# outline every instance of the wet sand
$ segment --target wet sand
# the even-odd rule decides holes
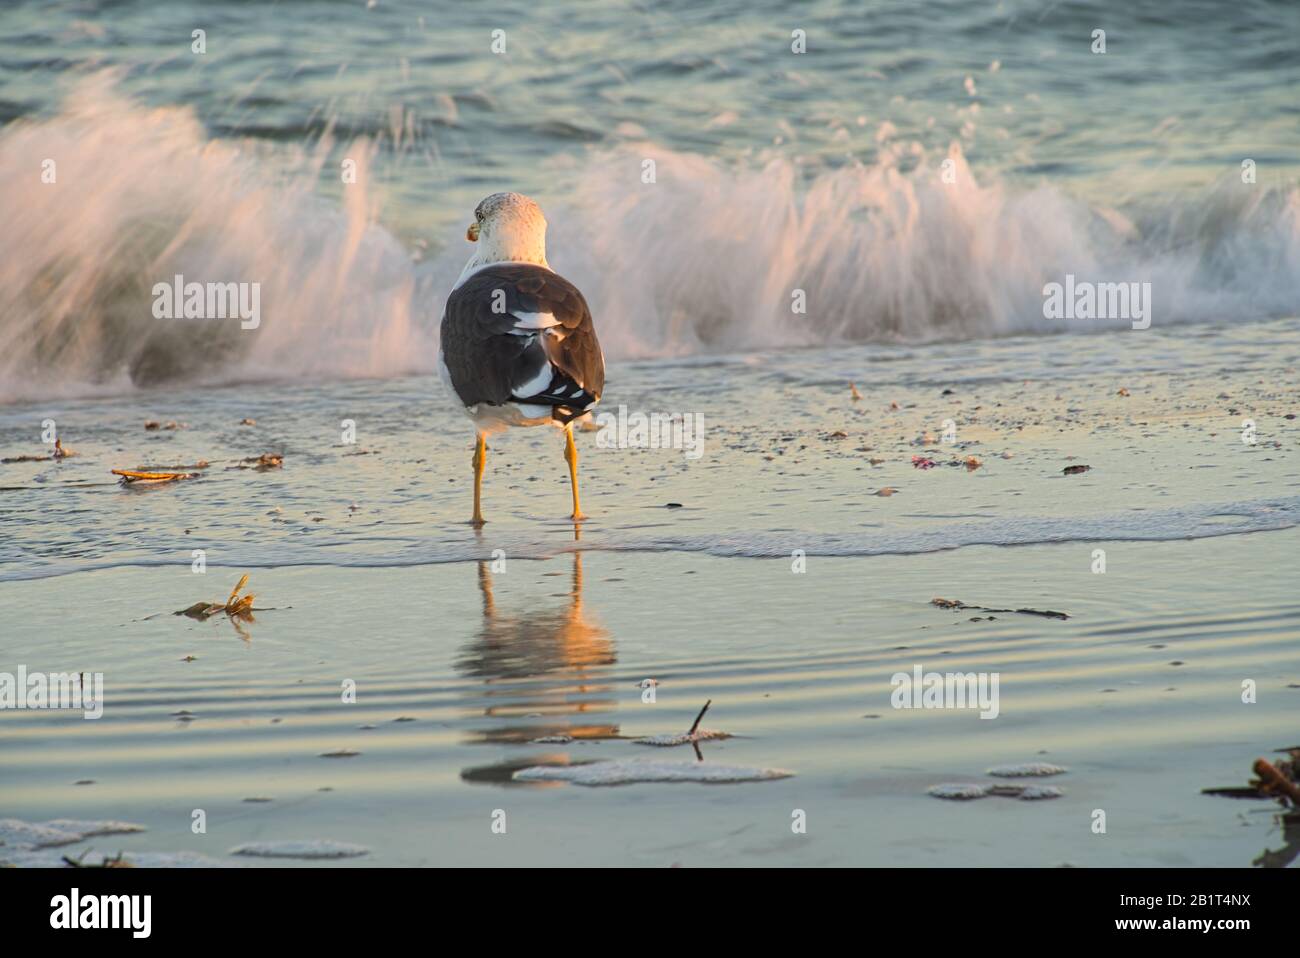
[[[810,558],[805,574],[792,573],[789,561],[591,552],[509,563],[504,574],[461,563],[393,569],[252,569],[250,588],[279,611],[259,613],[243,639],[228,621],[146,616],[222,592],[235,571],[124,569],[0,585],[0,634],[23,639],[29,669],[77,667],[105,672],[106,713],[96,722],[68,713],[11,713],[0,730],[6,757],[4,814],[24,819],[115,818],[143,824],[146,833],[90,838],[57,854],[191,851],[242,865],[287,861],[227,856],[241,842],[314,838],[363,845],[371,852],[331,866],[517,864],[1244,865],[1281,842],[1269,804],[1200,796],[1201,787],[1243,784],[1254,757],[1293,743],[1300,668],[1300,606],[1280,570],[1294,559],[1300,534],[1292,531],[1171,543],[1106,542],[1109,572],[1090,573],[1092,544],[969,549],[908,557]],[[692,761],[691,748],[651,749],[630,739],[686,730],[706,698],[714,702],[703,724],[736,737],[699,745],[705,762],[790,769],[792,779],[727,785],[641,784],[603,788],[513,782],[512,771],[532,765],[635,758]],[[894,710],[889,677],[919,664],[927,670],[1001,673],[1001,715],[988,722],[973,711]],[[945,802],[926,795],[931,784],[988,781],[987,767],[1036,760],[1069,768],[1048,781],[1066,793],[1052,802]],[[1069,620],[939,609],[929,602],[938,595],[994,606],[1062,609]],[[207,835],[190,833],[193,809],[206,810]],[[1257,681],[1258,703],[1242,704],[1241,681]],[[640,681],[657,678],[656,703],[643,703]],[[1089,831],[1095,808],[1109,817],[1105,836]],[[807,812],[807,834],[791,833],[793,810]],[[356,704],[340,701],[343,680],[357,682]],[[1211,566],[1222,574],[1193,581],[1186,570]],[[505,811],[506,834],[492,832],[495,810]],[[534,743],[534,739],[570,735],[569,744]]]
[[[1296,369],[1300,361],[1300,319],[1235,326],[909,346],[876,345],[611,365],[605,409],[703,416],[705,448],[697,460],[675,449],[599,448],[594,432],[579,436],[585,507],[584,548],[702,552],[725,556],[916,554],[968,545],[1194,537],[1291,527],[1300,522],[1300,487],[1293,459],[1300,432]],[[39,423],[52,418],[74,459],[0,465],[0,500],[7,535],[0,537],[0,580],[127,565],[188,567],[193,549],[206,549],[208,563],[239,567],[299,565],[394,566],[483,559],[499,548],[512,558],[545,558],[570,547],[568,474],[557,429],[513,430],[491,441],[484,486],[486,526],[481,537],[470,530],[472,434],[433,376],[402,379],[175,389],[7,406],[0,410],[0,456],[50,452],[40,441]],[[109,470],[197,465],[203,460],[202,478],[163,487],[122,489]],[[282,454],[283,467],[259,473],[243,460]],[[181,428],[145,430],[146,422],[177,422]],[[935,469],[914,468],[916,455],[937,461]],[[355,424],[355,442],[343,442],[344,422]],[[1254,423],[1253,443],[1242,442],[1245,422]],[[982,463],[972,473],[961,464],[970,456]],[[1062,470],[1081,465],[1090,471],[1066,477]]]

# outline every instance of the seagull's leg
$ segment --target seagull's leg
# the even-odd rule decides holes
[[[573,436],[572,423],[565,426],[566,443],[565,452],[565,459],[569,466],[573,501],[573,513],[570,518],[574,520],[582,520],[586,518],[581,512],[579,498],[578,469],[578,455]]]
[[[485,521],[482,516],[481,509],[481,485],[485,466],[486,450],[485,434],[480,432],[477,436],[476,448],[473,459],[475,479],[474,490],[474,512],[471,524],[477,527],[482,526]]]

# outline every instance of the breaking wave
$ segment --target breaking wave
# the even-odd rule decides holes
[[[956,147],[940,158],[893,137],[886,124],[875,164],[851,164],[807,178],[791,159],[775,157],[749,170],[643,143],[592,152],[557,170],[558,198],[548,198],[551,262],[587,292],[608,357],[618,359],[862,341],[918,342],[1128,326],[1127,319],[1048,320],[1043,315],[1043,286],[1072,274],[1080,280],[1151,283],[1154,323],[1231,322],[1294,314],[1300,298],[1300,186],[1245,185],[1232,176],[1203,194],[1150,209],[1094,208],[1050,186],[1023,190],[979,179]],[[0,131],[0,201],[8,221],[0,236],[0,401],[126,389],[168,382],[217,383],[269,378],[387,376],[433,369],[440,306],[467,254],[458,236],[421,264],[382,222],[382,210],[365,174],[379,150],[367,139],[349,145],[359,176],[337,202],[320,195],[321,168],[335,146],[329,138],[267,156],[252,143],[210,138],[190,110],[137,105],[103,75],[85,79],[53,118],[14,121]],[[263,321],[253,332],[235,322],[154,318],[152,287],[181,273],[189,282],[259,282]],[[432,196],[430,221],[453,220]],[[642,182],[646,159],[654,161],[654,182]],[[41,182],[49,160],[56,181]]]
[[[363,186],[345,190],[342,209],[319,198],[315,189],[330,143],[277,158],[276,168],[245,144],[209,139],[189,109],[149,109],[124,98],[100,76],[81,84],[56,118],[16,122],[0,130],[0,202],[8,221],[0,236],[0,398],[43,397],[68,392],[107,391],[165,382],[222,382],[292,375],[384,375],[419,366],[421,330],[412,313],[416,281],[403,245],[376,224],[377,209]],[[259,282],[262,322],[255,331],[244,330],[238,321],[155,319],[152,287],[180,275],[188,282]],[[375,151],[365,140],[355,144],[360,185]],[[48,169],[54,182],[41,181]]]

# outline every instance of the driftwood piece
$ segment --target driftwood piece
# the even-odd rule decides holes
[[[133,470],[123,470],[113,469],[112,474],[120,476],[124,485],[139,483],[150,484],[164,483],[182,480],[198,478],[201,474],[197,472],[188,473],[180,472],[160,472]]]
[[[1300,808],[1300,788],[1267,759],[1261,757],[1253,764],[1253,771],[1260,781],[1262,790],[1274,795],[1286,797],[1294,808]]]

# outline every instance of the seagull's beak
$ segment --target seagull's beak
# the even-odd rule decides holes
[[[477,242],[479,235],[479,226],[477,222],[471,224],[466,231],[466,239],[470,242]]]

